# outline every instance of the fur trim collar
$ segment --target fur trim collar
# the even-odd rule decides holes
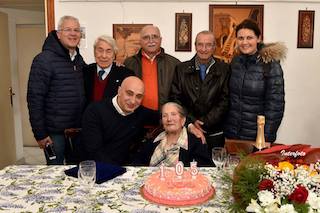
[[[277,43],[272,43],[262,44],[262,46],[263,47],[259,48],[259,55],[258,57],[262,59],[262,62],[267,63],[274,61],[281,61],[285,59],[286,57],[287,52],[287,48],[284,43],[280,42],[275,42]]]

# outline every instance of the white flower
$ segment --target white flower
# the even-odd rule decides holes
[[[291,204],[284,204],[286,205],[282,205],[280,208],[280,211],[278,212],[283,213],[297,213],[295,210],[293,205]]]
[[[318,175],[320,174],[316,175],[312,177],[312,181],[316,183],[320,183],[320,175]]]
[[[265,207],[266,206],[271,205],[269,204],[275,203],[275,201],[274,196],[272,192],[265,190],[261,190],[263,191],[259,191],[257,195],[258,195],[258,198],[261,204],[261,206]]]
[[[262,207],[258,204],[256,200],[252,199],[251,200],[251,201],[249,205],[246,209],[247,212],[262,213],[263,213],[263,211]]]
[[[320,211],[320,197],[318,197],[314,192],[310,192],[309,190],[309,194],[307,199],[307,203],[309,203],[310,207],[313,209]]]
[[[264,209],[265,213],[279,213],[279,208],[277,203],[273,203],[269,205]]]

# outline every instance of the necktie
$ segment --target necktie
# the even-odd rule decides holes
[[[98,73],[99,79],[99,80],[103,80],[102,77],[105,72],[103,69],[101,71],[100,69]]]
[[[204,64],[200,64],[199,68],[200,66],[200,76],[201,80],[204,80],[206,75],[206,65]]]

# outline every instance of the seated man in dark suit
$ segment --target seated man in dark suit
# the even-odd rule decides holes
[[[115,54],[118,49],[115,40],[111,37],[106,35],[102,35],[97,38],[94,44],[94,54],[96,63],[91,64],[84,68],[84,81],[86,96],[88,103],[101,100],[105,97],[114,97],[117,93],[118,88],[121,84],[124,78],[135,75],[134,72],[123,66],[117,66],[114,62],[115,58]]]
[[[118,90],[118,94],[113,99],[106,99],[102,101],[93,103],[87,107],[83,117],[80,148],[81,148],[82,160],[88,159],[120,165],[125,165],[129,163],[130,154],[132,153],[131,147],[141,142],[139,140],[140,131],[143,129],[143,125],[148,124],[155,125],[159,123],[159,113],[155,111],[140,106],[144,95],[144,84],[139,78],[132,76],[125,78]]]

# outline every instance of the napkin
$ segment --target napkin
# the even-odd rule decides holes
[[[96,183],[99,184],[114,178],[126,172],[126,168],[119,166],[101,162],[96,162]],[[77,166],[70,169],[64,171],[66,175],[78,178],[78,172],[79,166]]]

